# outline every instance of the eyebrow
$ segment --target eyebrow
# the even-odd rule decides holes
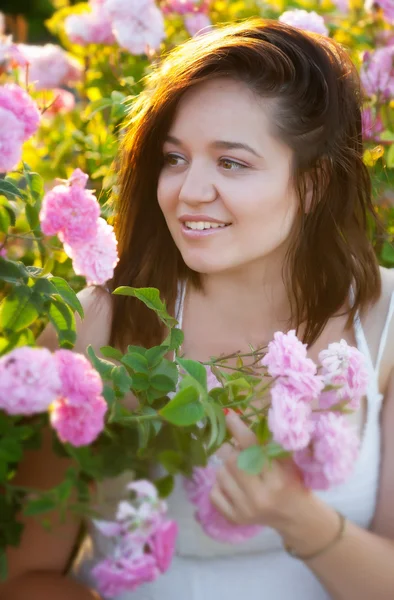
[[[222,140],[217,140],[212,143],[211,146],[218,149],[227,149],[229,150],[234,149],[238,149],[245,150],[259,158],[263,157],[257,153],[252,147],[247,144],[239,142],[228,141]],[[172,143],[176,145],[183,146],[182,142],[177,138],[168,134],[166,141]]]

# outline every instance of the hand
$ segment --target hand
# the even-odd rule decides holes
[[[251,475],[238,468],[237,461],[240,451],[258,442],[254,433],[247,427],[236,413],[230,411],[226,418],[228,428],[239,450],[232,450],[229,455],[224,461],[224,465],[218,470],[217,481],[211,492],[211,501],[223,516],[232,522],[241,525],[266,525],[276,529],[280,532],[285,530],[296,516],[297,511],[305,508],[305,500],[312,494],[303,484],[301,476],[294,462],[290,459],[274,460],[270,466],[267,465],[259,475]]]

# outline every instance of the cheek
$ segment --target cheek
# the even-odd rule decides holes
[[[169,211],[174,203],[175,193],[174,184],[172,180],[167,176],[163,173],[159,177],[157,189],[157,196],[159,205],[164,214]]]

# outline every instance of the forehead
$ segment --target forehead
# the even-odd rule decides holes
[[[197,85],[186,92],[180,101],[170,131],[175,136],[196,132],[209,134],[212,138],[223,136],[223,133],[229,133],[243,137],[247,135],[257,138],[263,136],[270,136],[272,131],[272,100],[258,97],[246,84],[227,78],[219,78],[212,81],[205,82]]]

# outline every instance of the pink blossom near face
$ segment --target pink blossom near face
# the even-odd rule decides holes
[[[326,394],[324,392],[320,398],[320,408],[328,408],[339,402],[346,402],[348,408],[355,410],[359,410],[362,397],[366,394],[367,390],[369,377],[367,361],[364,355],[356,348],[348,345],[344,339],[339,342],[330,344],[327,349],[320,352],[319,357],[319,361],[322,367],[322,375],[326,386],[339,386],[335,391],[331,391]]]
[[[74,446],[78,447],[91,444],[100,434],[103,430],[105,425],[104,419],[107,409],[107,405],[103,397],[98,396],[91,398],[83,404],[76,405],[68,402],[67,398],[61,398],[52,404],[50,414],[50,421],[52,426],[56,431],[59,438],[63,443],[69,443]]]
[[[260,363],[267,368],[268,372],[271,377],[278,378],[281,384],[288,388],[288,392],[293,396],[298,396],[300,400],[310,402],[315,399],[317,399],[323,388],[323,380],[321,376],[317,375],[317,369],[315,363],[307,357],[307,352],[306,345],[301,342],[297,337],[294,330],[290,330],[288,333],[276,332],[273,339],[268,345],[268,351]]]
[[[61,382],[58,374],[54,357],[48,349],[42,348],[21,347],[14,350],[0,358],[0,408],[9,414],[16,415],[30,415],[47,411],[49,406],[57,399],[61,391]]]
[[[53,90],[54,95],[54,99],[44,114],[46,116],[51,116],[59,114],[66,114],[72,111],[75,107],[75,98],[73,94],[69,91],[58,88]]]
[[[363,59],[363,64],[360,71],[360,77],[365,93],[369,96],[377,95],[383,102],[394,97],[394,45],[378,48],[372,52],[364,52]]]
[[[319,15],[314,11],[309,11],[298,9],[286,11],[279,16],[279,21],[302,30],[320,34],[328,37],[329,32],[325,24],[324,19],[321,15]]]
[[[34,84],[36,90],[60,88],[59,87],[80,81],[83,71],[81,63],[62,49],[59,45],[54,44],[36,45],[17,44],[20,52],[29,63],[29,82]]]
[[[122,19],[116,18],[113,22],[113,31],[118,44],[134,55],[148,54],[150,50],[159,50],[161,42],[165,39],[164,19],[163,15],[156,5],[152,5],[140,9],[137,17],[131,17]]]
[[[279,383],[276,383],[271,389],[272,402],[268,412],[268,422],[269,428],[273,435],[273,439],[286,450],[291,451],[300,450],[304,448],[309,444],[314,426],[311,418],[312,410],[310,404],[300,401],[297,395],[292,395],[287,388]]]
[[[0,173],[5,173],[16,168],[22,157],[22,148],[24,136],[24,127],[20,120],[14,115],[14,113],[0,106]]]
[[[71,42],[77,44],[84,46],[90,44],[102,44],[111,45],[116,41],[112,31],[112,24],[107,11],[104,8],[103,4],[93,5],[92,11],[78,14],[74,14],[67,17],[64,24],[66,34]]]
[[[103,284],[112,278],[115,267],[119,259],[117,252],[117,241],[112,227],[103,219],[99,217],[97,235],[91,242],[73,247],[65,242],[64,247],[66,254],[73,260],[73,268],[76,274],[85,276],[87,280],[88,285],[99,285]]]
[[[372,140],[379,141],[379,135],[384,129],[384,125],[380,116],[381,115],[374,115],[371,107],[366,107],[362,112],[362,126],[363,138],[366,140]]]
[[[45,194],[39,216],[41,225],[42,232],[46,235],[51,236],[57,234],[62,242],[74,247],[88,243],[94,240],[98,232],[98,221],[100,214],[100,206],[96,198],[92,192],[83,188],[79,185],[58,185]]]
[[[58,371],[62,386],[62,396],[67,398],[67,403],[70,405],[79,406],[89,402],[92,397],[100,396],[103,389],[103,382],[98,372],[94,369],[89,361],[84,355],[76,353],[70,350],[62,349],[54,353]]]
[[[205,32],[212,28],[212,23],[210,17],[204,13],[200,12],[198,13],[193,13],[185,16],[184,19],[185,26],[190,35],[193,36],[197,35],[200,32]]]
[[[159,524],[149,542],[150,547],[152,554],[161,573],[165,573],[170,568],[175,551],[176,541],[178,533],[178,526],[175,520],[165,520]]]
[[[35,102],[26,91],[19,86],[13,83],[7,83],[0,87],[0,107],[1,107],[12,112],[19,121],[23,127],[23,140],[25,141],[35,134],[39,126],[41,115]]]
[[[187,266],[197,272],[207,274],[243,269],[248,265],[258,266],[269,255],[275,255],[280,261],[287,248],[290,233],[297,217],[299,204],[291,179],[292,150],[271,133],[272,119],[269,115],[271,104],[256,97],[245,84],[224,78],[199,85],[185,93],[180,103],[163,149],[163,167],[159,177],[157,195],[159,204],[170,232]],[[212,235],[205,235],[195,239],[185,235],[181,219],[186,215],[203,215],[229,225]]]
[[[364,6],[366,11],[370,11],[376,6],[380,8],[383,12],[384,19],[390,24],[394,24],[394,5],[393,0],[366,0]]]

